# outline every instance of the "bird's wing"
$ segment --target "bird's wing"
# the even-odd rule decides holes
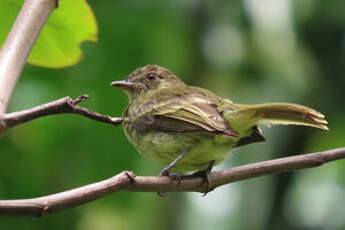
[[[206,131],[216,133],[220,133],[234,137],[238,137],[238,134],[233,130],[231,128],[228,122],[224,119],[215,106],[215,101],[202,94],[188,94],[186,95],[169,97],[158,101],[152,101],[144,104],[134,110],[129,112],[129,116],[131,121],[134,126],[140,129],[147,130],[176,131]]]

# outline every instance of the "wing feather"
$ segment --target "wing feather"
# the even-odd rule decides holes
[[[189,95],[176,96],[167,98],[160,101],[153,101],[144,104],[130,112],[129,110],[129,117],[135,127],[144,130],[148,130],[177,131],[204,131],[216,133],[222,133],[229,136],[235,137],[239,136],[236,132],[232,130],[228,122],[222,117],[221,113],[217,110],[215,101],[201,94],[187,94]]]

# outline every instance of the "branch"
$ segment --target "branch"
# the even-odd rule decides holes
[[[49,16],[58,5],[58,0],[25,0],[23,5],[0,51],[0,121],[6,111],[9,100],[19,77],[26,62],[26,60],[42,28],[46,22]],[[0,136],[6,129],[0,122]]]
[[[0,52],[0,113],[5,113],[7,105],[12,92],[29,54],[43,26],[46,22],[49,16],[56,7],[56,0],[25,0],[25,1],[19,13],[5,42],[4,43]]]
[[[74,189],[56,194],[31,199],[13,200],[4,200],[0,201],[0,216],[31,216],[40,217],[62,210],[80,205],[94,200],[109,194],[123,190],[133,191],[152,192],[185,191],[191,191],[204,192],[206,188],[202,177],[193,175],[187,176],[183,176],[180,184],[177,184],[173,178],[164,176],[162,177],[151,177],[135,176],[132,172],[125,171],[106,180]],[[283,158],[250,164],[218,171],[214,171],[210,173],[210,185],[212,189],[225,184],[237,181],[269,174],[285,172],[294,170],[319,166],[325,163],[345,158],[345,147],[326,151],[296,156]]]
[[[1,125],[7,129],[11,128],[17,125],[42,117],[50,115],[69,113],[82,115],[88,118],[102,122],[109,123],[116,126],[122,123],[122,118],[116,118],[101,114],[87,109],[83,107],[77,106],[77,104],[89,98],[89,95],[83,95],[74,100],[69,97],[65,97],[42,105],[34,107],[30,109],[11,113],[2,115],[4,119],[0,120]]]
[[[24,66],[27,58],[42,28],[46,22],[49,16],[58,4],[58,0],[25,0],[25,1],[0,51],[0,121],[1,121],[6,111],[9,100]],[[3,125],[3,122],[0,122],[0,135],[7,130]]]

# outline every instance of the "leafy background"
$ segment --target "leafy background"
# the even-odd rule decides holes
[[[326,113],[331,131],[327,132],[301,127],[262,127],[268,141],[232,151],[229,159],[217,168],[223,168],[286,156],[344,146],[345,114],[344,79],[345,65],[345,2],[340,0],[329,1],[309,0],[181,1],[145,1],[89,0],[97,20],[99,33],[98,43],[82,43],[84,57],[79,64],[67,68],[48,69],[27,65],[12,97],[9,111],[16,111],[53,100],[67,95],[75,97],[87,92],[92,98],[82,105],[99,112],[119,117],[126,106],[127,100],[123,92],[110,86],[111,81],[123,78],[136,68],[151,63],[162,65],[170,69],[188,83],[205,87],[236,102],[255,103],[274,101],[294,102],[310,106]],[[256,178],[220,187],[205,197],[195,193],[171,193],[165,200],[152,193],[120,192],[80,207],[60,212],[41,219],[21,218],[0,218],[0,229],[134,229],[345,229],[345,161],[341,160],[318,168]],[[40,119],[10,130],[1,140],[0,199],[15,199],[41,196],[99,181],[126,169],[141,175],[157,175],[162,167],[140,156],[128,142],[121,129],[73,115],[60,115]]]

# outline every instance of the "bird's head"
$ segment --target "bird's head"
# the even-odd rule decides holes
[[[175,87],[184,84],[176,75],[167,69],[163,67],[156,65],[151,65],[151,64],[137,69],[128,76],[126,80],[116,81],[112,82],[111,85],[124,89],[128,95],[130,100],[147,93],[154,92],[158,90]]]

